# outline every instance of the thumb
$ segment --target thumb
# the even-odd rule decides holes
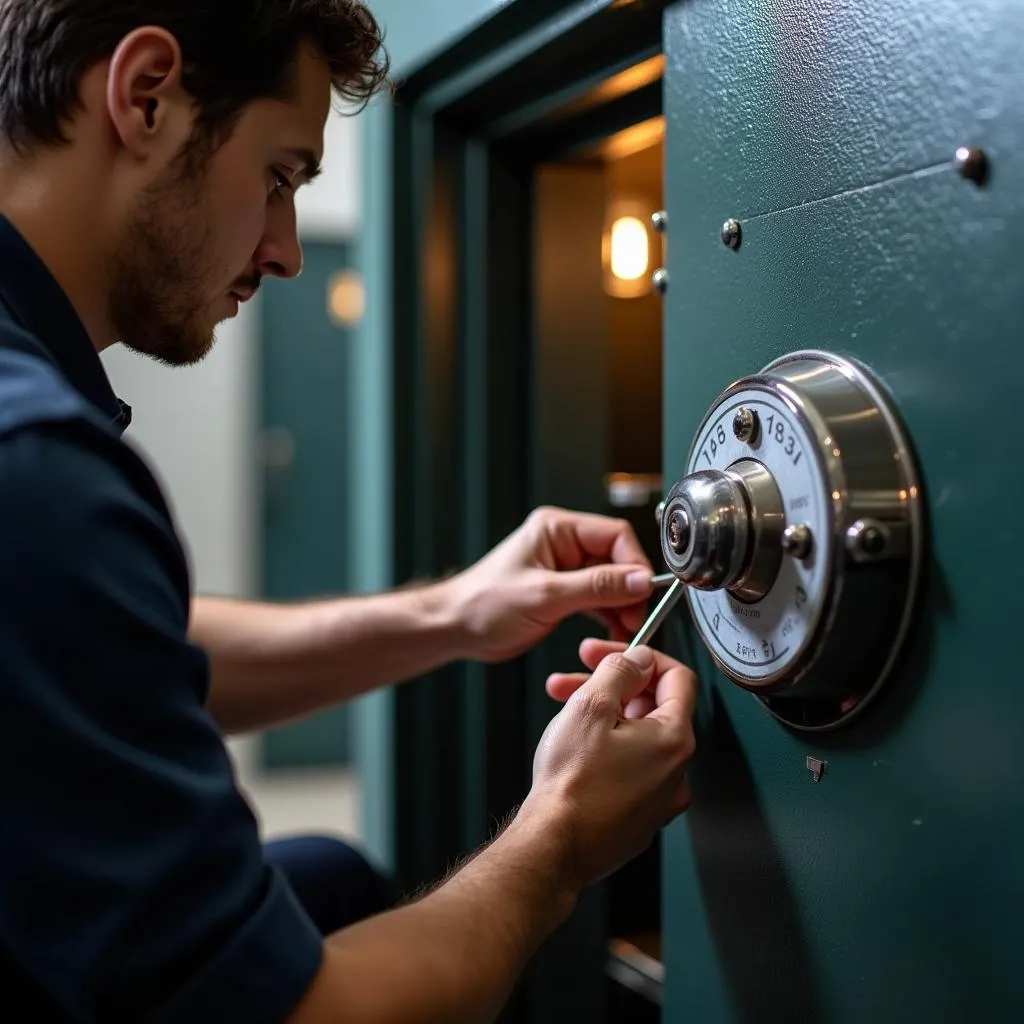
[[[558,603],[566,614],[600,608],[611,608],[639,604],[652,594],[652,571],[650,567],[639,564],[614,564],[608,563],[578,570],[557,572],[554,577],[553,588]]]
[[[588,682],[576,694],[588,691],[593,695],[599,695],[610,707],[614,707],[616,715],[621,714],[624,707],[648,687],[653,678],[655,659],[653,651],[649,647],[640,646],[619,654],[611,654],[601,662]]]

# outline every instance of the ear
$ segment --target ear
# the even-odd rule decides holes
[[[159,27],[147,26],[136,29],[122,39],[111,58],[107,78],[106,102],[112,125],[125,149],[138,158],[167,149],[175,153],[191,134],[193,118],[193,102],[182,86],[182,57],[179,44],[172,34]]]

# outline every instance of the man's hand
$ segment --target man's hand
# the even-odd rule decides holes
[[[626,654],[615,652],[599,663],[592,677],[561,677],[555,689],[568,698],[565,707],[549,726],[536,752],[532,790],[509,827],[433,893],[389,913],[378,915],[328,938],[318,976],[288,1024],[325,1024],[329,1022],[423,1021],[471,1024],[495,1021],[528,959],[553,930],[570,914],[582,888],[606,876],[648,846],[656,831],[687,807],[690,798],[684,772],[695,748],[691,724],[697,684],[691,672],[669,657],[641,647]],[[623,712],[642,698],[651,702],[648,715],[626,719]]]
[[[547,728],[535,755],[533,787],[519,814],[526,819],[545,821],[564,840],[569,875],[580,888],[598,881],[644,850],[658,831],[689,806],[690,793],[684,772],[696,749],[692,726],[697,687],[695,674],[674,659],[643,646],[624,653],[621,645],[590,641],[585,654],[596,666],[593,676],[558,676],[549,681],[549,691],[566,698],[566,706]]]
[[[623,520],[544,507],[533,512],[522,526],[480,561],[446,583],[454,614],[467,635],[467,655],[481,661],[499,661],[521,654],[545,638],[563,620],[577,613],[584,613],[605,625],[613,642],[629,639],[639,628],[646,614],[646,600],[651,592],[652,569],[631,526]]]

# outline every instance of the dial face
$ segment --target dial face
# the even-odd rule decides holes
[[[786,525],[806,525],[812,534],[811,551],[804,560],[784,555],[778,577],[766,595],[755,603],[742,603],[725,590],[704,591],[691,587],[686,592],[703,639],[720,665],[736,681],[756,689],[773,685],[792,671],[810,646],[828,595],[833,524],[832,496],[819,456],[818,444],[800,418],[780,396],[770,391],[750,388],[731,395],[711,411],[692,449],[687,473],[710,469],[725,470],[742,459],[755,459],[772,474],[782,497]],[[760,429],[752,445],[736,439],[733,427],[736,412],[744,407],[757,415]]]

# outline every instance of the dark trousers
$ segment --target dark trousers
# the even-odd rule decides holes
[[[395,901],[390,884],[356,849],[339,840],[321,836],[306,836],[273,841],[263,845],[266,862],[278,867],[288,879],[297,897],[324,936],[393,907]]]

